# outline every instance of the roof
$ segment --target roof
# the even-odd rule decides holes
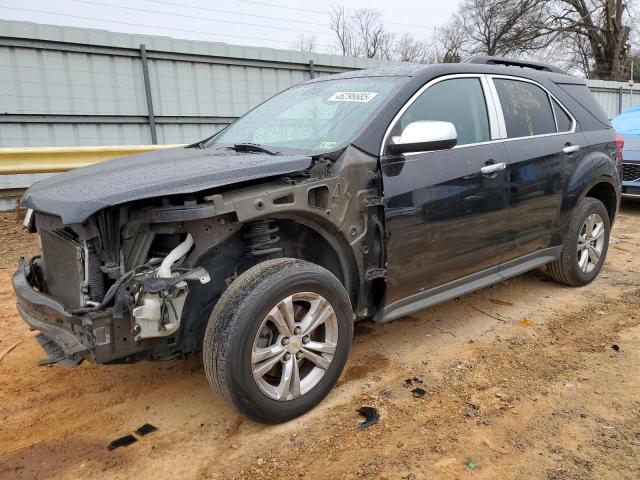
[[[475,57],[469,61],[461,63],[419,64],[406,64],[395,66],[372,68],[338,74],[311,80],[307,82],[316,82],[352,78],[381,77],[410,77],[426,80],[444,75],[455,74],[476,74],[512,75],[539,81],[549,79],[556,83],[585,84],[584,79],[570,75],[558,68],[534,62],[524,62],[494,57]]]

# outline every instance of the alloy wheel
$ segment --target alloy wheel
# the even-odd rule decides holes
[[[313,292],[300,292],[286,297],[273,307],[261,324],[253,344],[251,363],[253,378],[260,390],[271,399],[283,401],[295,399],[307,393],[317,385],[325,374],[335,355],[338,338],[338,322],[333,306],[322,296]]]
[[[596,213],[592,213],[586,219],[580,231],[577,246],[577,254],[578,265],[581,271],[585,273],[589,273],[595,269],[599,263],[602,255],[605,239],[605,226],[602,217]]]

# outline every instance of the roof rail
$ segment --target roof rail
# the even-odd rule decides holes
[[[475,56],[465,60],[463,63],[491,65],[497,65],[510,66],[524,68],[529,68],[541,71],[551,72],[555,73],[566,74],[566,72],[558,68],[539,62],[518,60],[494,56]]]

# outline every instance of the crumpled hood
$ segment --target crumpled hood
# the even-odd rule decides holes
[[[32,185],[22,199],[21,206],[61,217],[64,224],[79,224],[93,214],[104,208],[137,200],[169,195],[194,193],[221,186],[300,171],[310,167],[312,160],[309,156],[277,156],[255,153],[240,154],[233,152],[220,153],[213,150],[181,147],[119,158],[53,176]]]

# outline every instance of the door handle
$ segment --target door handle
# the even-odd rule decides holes
[[[576,152],[580,150],[581,147],[578,145],[571,145],[567,144],[562,150],[563,153],[568,155]]]
[[[500,163],[495,163],[487,164],[480,169],[481,173],[485,175],[496,173],[502,171],[506,169],[506,163],[502,162]]]

